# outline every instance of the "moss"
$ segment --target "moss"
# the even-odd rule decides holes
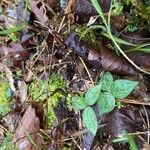
[[[150,17],[150,4],[149,0],[143,0],[145,1],[141,0],[123,0],[123,4],[125,5],[129,5],[133,7],[130,8],[130,12],[134,12],[132,13],[137,16],[141,16],[141,18],[147,21],[149,21],[150,19],[149,15]]]
[[[99,49],[100,48],[100,44],[97,39],[98,35],[97,34],[96,29],[98,29],[97,27],[89,26],[84,25],[84,26],[77,25],[75,28],[75,30],[78,34],[80,38],[80,42],[81,41],[86,44],[87,44],[91,47],[95,49]]]
[[[72,143],[70,142],[71,143],[67,142],[69,143],[65,144],[66,145],[62,147],[62,150],[72,150]]]
[[[10,105],[10,101],[12,98],[12,96],[13,94],[8,82],[6,81],[1,81],[4,79],[1,79],[0,86],[0,91],[1,95],[0,98],[0,115],[4,116],[5,115],[11,110]]]
[[[58,74],[52,74],[48,81],[45,80],[33,81],[29,87],[29,91],[32,98],[32,100],[37,101],[44,102],[46,99],[48,102],[48,112],[45,114],[48,114],[47,118],[48,122],[48,125],[51,126],[53,125],[55,118],[55,114],[53,110],[53,109],[57,104],[60,99],[64,97],[65,96],[61,94],[63,93],[57,92],[49,97],[49,94],[52,94],[55,90],[59,88],[61,89],[65,89],[66,85],[62,77]],[[44,104],[45,106],[46,107],[46,104]],[[45,110],[46,113],[46,108]]]

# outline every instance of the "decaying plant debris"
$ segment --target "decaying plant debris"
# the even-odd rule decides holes
[[[114,150],[133,149],[131,150],[142,149],[150,149],[149,137],[150,93],[150,43],[149,19],[150,1],[132,0],[67,0],[20,0],[16,1],[10,0],[2,0],[0,6],[0,91],[1,95],[0,102],[0,148],[8,150],[14,149],[25,150],[43,149],[60,150],[83,149],[90,150],[99,149],[106,150],[110,149]],[[104,88],[101,84],[104,73],[109,75],[107,86],[111,82],[110,75],[115,80],[131,81],[135,84],[132,92],[128,92],[127,97],[120,98],[114,97],[114,105],[112,111],[108,106],[102,115],[96,101],[92,103],[93,97],[88,102],[82,103],[77,103],[87,100],[86,94],[90,91],[91,87],[98,87],[103,88],[97,92],[113,94],[109,87]],[[88,130],[84,124],[84,111],[87,108],[93,111],[97,120],[96,129],[93,134]],[[74,109],[74,105],[80,106],[80,110]],[[73,100],[76,100],[75,104]]]

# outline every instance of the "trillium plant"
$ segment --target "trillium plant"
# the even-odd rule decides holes
[[[87,128],[90,131],[95,135],[97,131],[98,127],[98,123],[97,118],[95,112],[92,107],[95,103],[98,108],[100,115],[110,112],[115,108],[116,104],[116,99],[119,100],[126,98],[133,90],[137,85],[138,83],[139,82],[127,80],[123,79],[113,80],[113,77],[111,73],[109,72],[105,72],[102,76],[100,80],[96,86],[90,87],[84,95],[85,96],[81,96],[75,95],[77,96],[72,97],[72,104],[75,110],[83,110],[82,117],[83,122],[84,124]]]

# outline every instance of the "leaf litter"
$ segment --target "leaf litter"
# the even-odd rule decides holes
[[[0,107],[3,103],[7,104],[7,111],[1,110],[1,141],[0,145],[6,149],[12,148],[27,149],[85,149],[89,150],[96,149],[134,149],[132,148],[143,149],[149,146],[149,96],[149,75],[140,72],[121,55],[113,43],[111,38],[107,36],[103,26],[104,20],[98,16],[98,13],[90,0],[64,1],[62,0],[58,1],[48,0],[46,1],[22,0],[9,3],[8,1],[2,0],[0,7],[0,81],[1,98]],[[149,22],[143,6],[145,2],[141,2],[141,7],[137,7],[136,1],[129,1],[129,2],[114,0],[112,14],[110,14],[111,2],[99,0],[98,3],[101,7],[105,18],[108,19],[110,15],[110,28],[115,40],[130,59],[143,70],[149,71],[149,30],[148,28]],[[138,17],[133,23],[133,12],[137,13]],[[111,74],[108,78],[102,79],[105,73]],[[95,93],[89,90],[98,87]],[[145,5],[148,10],[149,6],[146,0]],[[7,88],[3,86],[3,83],[7,83]],[[105,83],[100,86],[101,82]],[[120,88],[123,89],[121,94]],[[98,28],[94,28],[97,24]],[[125,81],[127,86],[124,85]]]

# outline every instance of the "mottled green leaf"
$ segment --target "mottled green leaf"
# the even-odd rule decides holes
[[[98,100],[100,89],[101,91],[101,84],[94,86],[88,89],[88,90],[85,94],[85,98],[88,105],[92,105],[96,103],[95,102]]]
[[[83,112],[82,116],[84,125],[87,127],[89,131],[90,131],[95,135],[97,131],[98,125],[97,119],[94,111],[91,107],[87,107]]]
[[[103,91],[107,91],[110,92],[111,90],[111,86],[113,81],[113,77],[111,73],[109,72],[105,72],[101,78],[99,82],[100,83],[102,84],[101,90]]]
[[[85,108],[87,105],[84,98],[81,96],[77,96],[77,95],[73,97],[72,98],[72,105],[75,109],[80,110],[81,108],[81,110]]]
[[[108,113],[109,112],[113,110],[115,106],[115,99],[113,95],[107,92],[103,92],[105,93],[100,93],[99,100],[98,98],[97,105],[99,109],[100,114]]]
[[[128,96],[133,90],[137,85],[139,83],[135,81],[125,80],[120,80],[122,79],[118,80],[115,80],[112,85],[111,90],[112,94],[115,98],[122,99]]]

